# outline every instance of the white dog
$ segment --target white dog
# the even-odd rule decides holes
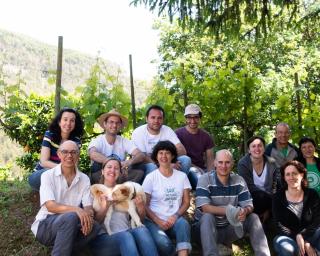
[[[109,207],[105,217],[104,224],[108,233],[111,234],[110,223],[111,218],[114,208],[118,211],[124,212],[128,212],[131,217],[131,226],[132,228],[136,227],[143,226],[143,225],[137,212],[135,204],[133,200],[137,195],[141,195],[143,200],[146,204],[146,198],[145,194],[141,185],[137,183],[128,181],[122,184],[118,184],[112,189],[109,188],[102,184],[95,184],[91,186],[91,192],[94,198],[93,202],[93,206],[94,210],[98,211],[101,207],[100,205],[101,201],[101,195],[106,196],[107,200],[115,201],[115,204],[113,204]]]

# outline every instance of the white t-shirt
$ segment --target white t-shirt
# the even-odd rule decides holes
[[[132,154],[133,151],[137,148],[132,141],[128,139],[118,135],[116,137],[115,143],[111,145],[107,141],[105,134],[101,134],[95,138],[91,141],[88,147],[88,152],[89,152],[91,148],[95,147],[98,152],[106,156],[107,157],[114,156],[116,155],[121,161],[125,160],[126,156],[126,154]]]
[[[185,189],[191,189],[190,183],[186,174],[180,171],[174,169],[173,174],[169,177],[165,177],[162,173],[157,169],[151,173],[147,175],[142,185],[144,192],[151,195],[150,203],[149,208],[161,219],[166,221],[169,217],[175,214],[179,209],[182,203],[183,193]]]
[[[253,176],[254,184],[259,188],[264,191],[265,191],[265,187],[264,186],[266,181],[267,175],[267,165],[265,164],[262,172],[260,176],[258,175],[257,174],[255,170],[253,170]]]
[[[168,140],[174,144],[175,146],[179,143],[181,143],[174,131],[169,127],[165,125],[161,126],[159,134],[155,135],[150,134],[147,129],[147,124],[145,124],[135,129],[132,134],[132,139],[134,143],[138,148],[141,151],[146,154],[151,155],[154,146],[160,141]]]
[[[40,221],[46,218],[50,214],[55,214],[50,212],[49,212],[44,204],[48,201],[52,200],[56,202],[56,203],[79,207],[82,203],[83,208],[84,207],[92,205],[92,198],[90,192],[90,181],[87,175],[84,174],[77,169],[76,174],[70,186],[68,188],[67,182],[61,171],[61,163],[55,167],[45,172],[41,175],[40,198],[40,203],[41,207],[37,215],[34,222],[31,227],[32,232],[36,237],[36,235]]]

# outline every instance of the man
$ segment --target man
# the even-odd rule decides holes
[[[90,195],[90,179],[76,168],[79,158],[79,148],[75,142],[68,140],[61,144],[58,150],[58,155],[61,160],[60,164],[42,174],[41,178],[40,195],[40,200],[41,208],[36,217],[35,221],[32,225],[31,229],[39,242],[47,246],[53,246],[52,255],[70,255],[81,251],[85,245],[95,237],[99,231],[99,225],[94,223],[93,216],[92,199]]]
[[[112,110],[107,113],[105,113],[99,116],[98,121],[99,125],[104,129],[104,134],[100,135],[91,141],[88,147],[89,154],[90,158],[93,162],[93,172],[92,179],[94,183],[98,182],[100,178],[101,174],[101,170],[102,164],[106,161],[108,157],[114,157],[118,158],[121,162],[122,168],[122,172],[128,171],[128,177],[121,181],[130,180],[141,183],[144,175],[143,171],[141,170],[131,168],[133,164],[136,164],[142,162],[144,158],[144,154],[141,153],[139,149],[135,146],[133,142],[119,135],[118,134],[122,128],[124,128],[127,124],[127,119],[115,110]],[[127,154],[131,155],[131,159],[126,159]]]
[[[216,153],[216,157],[214,163],[215,171],[202,175],[199,179],[196,192],[196,196],[197,218],[201,217],[197,227],[200,228],[200,234],[203,252],[203,255],[219,255],[217,243],[221,243],[230,247],[233,241],[240,239],[245,233],[249,234],[252,247],[256,256],[263,255],[270,255],[268,244],[259,218],[256,214],[252,213],[253,209],[252,199],[244,179],[239,175],[231,173],[233,165],[233,158],[231,152],[227,150],[221,150]],[[231,219],[228,214],[228,208],[237,210],[233,214],[233,223],[231,223]]]
[[[184,147],[174,132],[169,126],[163,125],[164,119],[164,112],[163,108],[157,105],[153,105],[148,108],[146,115],[146,124],[139,127],[134,130],[132,134],[132,139],[135,144],[145,155],[145,159],[144,163],[142,167],[146,175],[158,168],[157,167],[150,157],[154,146],[156,145],[158,141],[168,140],[174,144],[177,150],[178,154],[178,160],[174,167],[174,168],[182,171],[188,175],[191,166],[191,162],[190,158],[186,155],[186,151]]]
[[[201,109],[198,105],[194,104],[190,104],[185,108],[185,112],[184,114],[186,122],[186,126],[180,128],[175,131],[179,139],[186,149],[187,155],[191,158],[192,164],[192,168],[189,170],[191,171],[189,175],[191,184],[194,189],[197,184],[198,177],[206,171],[208,170],[212,170],[214,161],[213,148],[214,144],[212,139],[208,133],[204,130],[199,127],[202,115]]]
[[[283,122],[277,124],[275,130],[275,137],[272,141],[272,143],[267,145],[265,153],[269,156],[274,157],[277,168],[280,168],[282,165],[288,161],[293,160],[298,156],[298,148],[293,145],[289,143],[290,133],[290,129],[288,124]]]

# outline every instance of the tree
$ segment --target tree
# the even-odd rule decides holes
[[[291,0],[254,0],[250,1],[246,0],[198,0],[194,1],[190,0],[173,0],[169,1],[157,0],[134,0],[130,3],[136,6],[139,4],[147,6],[150,11],[157,12],[159,16],[166,14],[171,20],[177,19],[182,27],[186,27],[195,31],[202,33],[207,31],[218,38],[231,37],[238,37],[242,35],[254,34],[257,37],[265,36],[271,31],[275,22],[283,25],[287,28],[296,24],[296,15],[304,11],[305,6],[313,5],[314,7],[311,12],[306,15],[304,19],[319,17],[320,7],[317,1]]]

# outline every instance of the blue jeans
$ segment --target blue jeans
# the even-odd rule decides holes
[[[299,249],[297,244],[295,240],[290,237],[286,236],[276,236],[273,241],[274,250],[276,251],[279,256],[287,256],[298,255],[299,253]],[[318,228],[312,236],[304,239],[307,241],[311,244],[313,248],[320,252],[320,228]]]
[[[90,248],[93,255],[98,256],[120,256],[118,255],[127,256],[140,256],[138,255],[147,256],[156,256],[158,255],[155,243],[154,242],[148,229],[142,226],[137,228],[131,229],[127,231],[120,232],[110,235],[105,233],[98,236],[94,240],[90,242]]]
[[[42,244],[48,246],[53,246],[51,255],[56,256],[64,255],[67,256],[73,253],[75,254],[85,247],[90,241],[96,237],[101,228],[99,224],[95,223],[90,234],[85,237],[80,230],[81,228],[80,220],[77,214],[73,212],[68,213],[48,215],[46,219],[42,220],[39,224],[36,236],[36,239]]]
[[[179,217],[173,226],[173,227],[165,231],[164,231],[156,224],[149,219],[145,219],[145,223],[144,223],[149,230],[156,244],[158,251],[161,256],[168,256],[175,255],[175,252],[186,249],[190,252],[192,247],[191,246],[190,239],[191,235],[189,223],[182,217]],[[175,248],[170,238],[176,238],[176,250]]]
[[[181,171],[183,171],[188,177],[188,175],[190,171],[191,163],[191,158],[185,155],[182,155],[177,158],[177,161],[179,161],[181,165]],[[135,169],[139,169],[144,171],[146,177],[146,175],[159,168],[158,167],[155,163],[144,163],[142,164],[137,164],[132,167]]]
[[[38,191],[39,191],[41,182],[41,177],[42,173],[43,173],[49,169],[43,168],[45,169],[35,170],[33,173],[32,172],[28,178],[29,185],[30,185],[33,190]]]

